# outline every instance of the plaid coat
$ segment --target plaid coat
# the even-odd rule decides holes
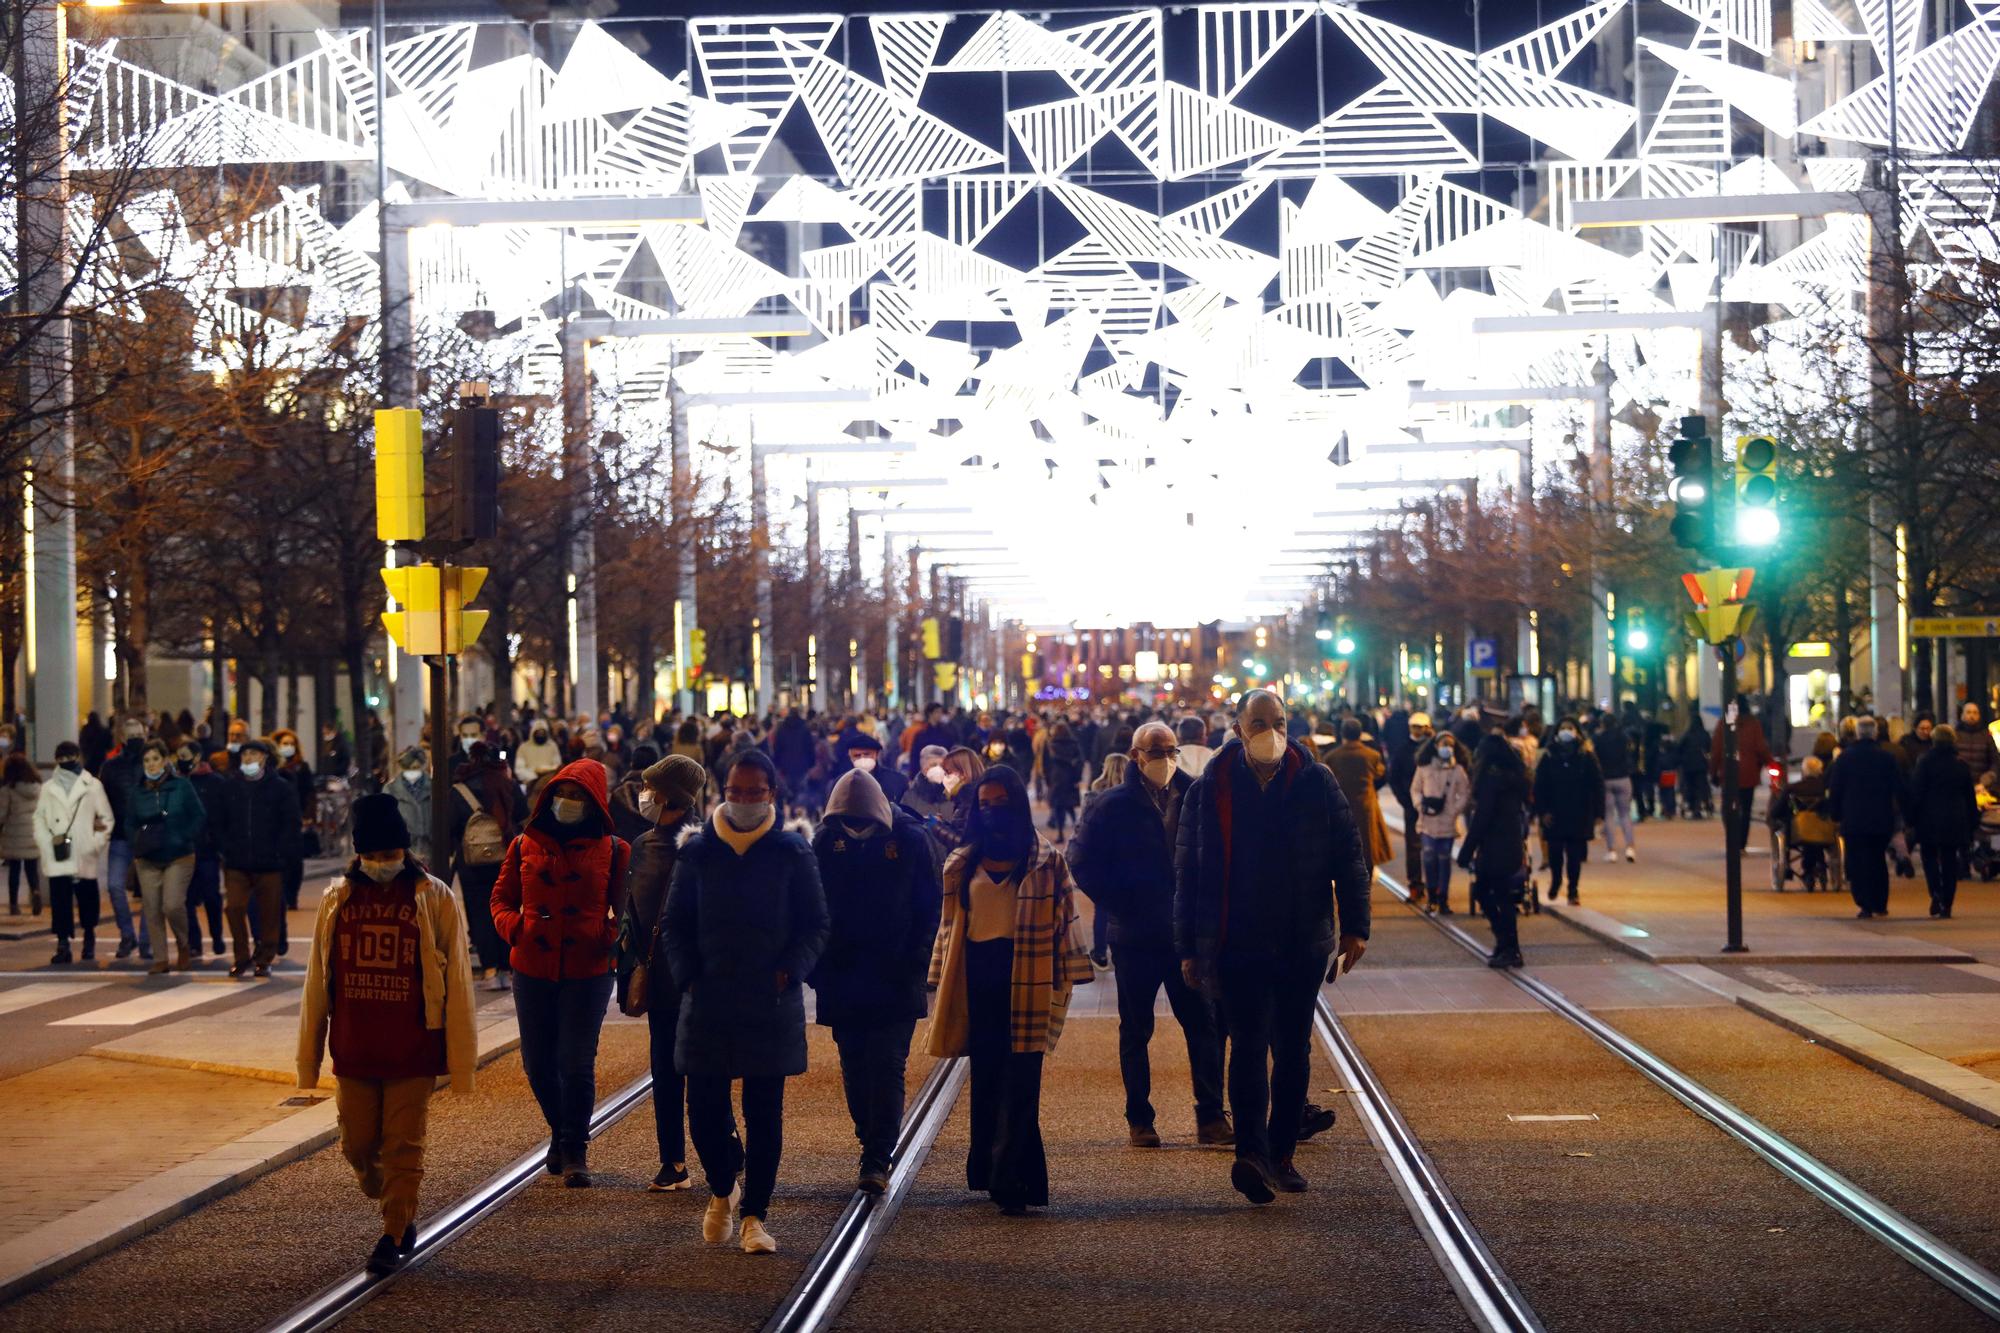
[[[1072,987],[1095,977],[1086,949],[1078,937],[1073,884],[1063,855],[1038,836],[1031,864],[1017,884],[1012,963],[1012,1050],[1017,1053],[1053,1053],[1064,1025]],[[967,1054],[970,1028],[965,969],[965,934],[969,913],[968,885],[976,864],[973,849],[961,846],[946,861],[942,875],[942,905],[940,926],[934,943],[928,981],[937,991],[937,1001],[929,1028],[928,1049],[933,1056],[947,1057]]]

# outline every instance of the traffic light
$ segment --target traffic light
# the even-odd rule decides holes
[[[441,535],[459,541],[497,536],[500,459],[499,413],[477,402],[452,409],[448,420],[446,473],[449,489],[444,501]]]
[[[1635,654],[1647,652],[1651,646],[1651,640],[1643,609],[1634,607],[1626,610],[1624,614],[1625,624],[1625,645],[1628,651]]]
[[[389,594],[402,610],[382,613],[382,624],[394,642],[406,652],[418,656],[455,655],[477,640],[489,615],[485,610],[467,609],[466,604],[475,598],[487,575],[486,568],[421,564],[382,569],[382,575]]]
[[[1348,616],[1340,616],[1336,622],[1335,635],[1333,642],[1334,651],[1340,658],[1350,658],[1357,651],[1357,645]]]
[[[1780,524],[1777,511],[1779,448],[1776,440],[1767,434],[1738,437],[1735,462],[1736,518],[1735,537],[1738,545],[1763,546],[1773,544],[1779,536]]]
[[[1670,530],[1676,543],[1683,548],[1705,553],[1714,546],[1715,526],[1713,443],[1708,437],[1705,417],[1689,414],[1681,419],[1679,437],[1670,445],[1669,460],[1672,476],[1669,487],[1669,497],[1676,507]]]
[[[927,617],[921,623],[922,654],[925,660],[936,662],[943,659],[942,632],[939,620],[934,617]]]
[[[375,411],[375,460],[377,535],[382,541],[409,542],[422,541],[426,534],[425,491],[422,415],[417,409],[389,408]]]
[[[705,667],[707,649],[706,638],[706,631],[700,628],[694,628],[689,631],[690,678],[697,678],[701,676]]]

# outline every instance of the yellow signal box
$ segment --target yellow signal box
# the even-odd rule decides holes
[[[706,657],[706,631],[700,628],[694,628],[689,631],[689,650],[691,674],[700,674],[705,667]]]
[[[477,640],[488,618],[487,610],[467,609],[464,604],[477,595],[487,575],[487,569],[422,564],[384,569],[382,573],[391,598],[403,609],[382,614],[383,627],[403,651],[419,656],[455,655]]]
[[[1712,645],[1720,645],[1748,634],[1755,620],[1757,610],[1745,602],[1754,577],[1754,568],[1717,568],[1719,569],[1683,575],[1683,582],[1697,609],[1687,614],[1686,624],[1690,634]]]
[[[934,617],[926,617],[921,624],[923,657],[934,662],[942,658],[942,639],[940,621]]]
[[[956,689],[958,680],[958,664],[940,661],[933,664],[933,668],[935,687],[940,691],[948,692]]]
[[[389,408],[375,411],[376,460],[375,467],[378,538],[385,541],[422,541],[426,534],[426,515],[422,415],[417,409]]]

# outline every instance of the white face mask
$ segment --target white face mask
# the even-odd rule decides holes
[[[401,872],[405,864],[403,854],[399,851],[391,855],[384,855],[380,857],[362,856],[359,860],[359,868],[363,874],[378,883],[386,884],[394,881]]]
[[[953,795],[963,786],[963,779],[959,774],[947,772],[940,783],[948,797]]]
[[[876,758],[871,754],[865,754],[855,757],[852,761],[852,765],[855,770],[862,772],[872,772],[876,766]]]
[[[1454,748],[1450,746],[1438,746],[1435,751],[1435,762],[1448,765],[1454,762]]]
[[[1157,758],[1142,761],[1140,766],[1142,773],[1146,780],[1156,787],[1166,787],[1177,766],[1173,758]]]
[[[278,753],[281,758],[289,759],[293,757],[297,754],[297,747],[290,744],[281,744],[278,748]]]
[[[770,813],[772,807],[770,802],[725,802],[722,807],[723,818],[738,832],[747,832],[757,828]]]
[[[948,775],[945,769],[940,765],[933,765],[925,770],[925,778],[937,786],[944,786]]]
[[[402,775],[405,781],[413,784],[421,780],[425,772],[420,768],[408,768],[402,770]]]
[[[164,776],[166,769],[164,762],[148,762],[143,765],[144,776],[149,780],[157,780]]]
[[[555,819],[560,823],[566,825],[575,825],[584,821],[587,811],[587,802],[581,799],[556,797],[552,799],[551,806]]]
[[[476,742],[478,738],[474,736],[460,736],[460,743],[462,751],[468,753]]]
[[[650,822],[658,822],[661,807],[655,794],[649,789],[641,789],[637,799],[637,809],[641,816]]]
[[[1282,757],[1286,749],[1286,738],[1281,730],[1271,729],[1248,738],[1245,742],[1245,747],[1251,759],[1261,764],[1272,764]]]
[[[262,768],[261,762],[255,761],[245,761],[241,766],[240,771],[246,779],[257,779],[261,776]]]
[[[227,751],[233,754],[239,752],[242,747],[242,741],[232,740],[227,743]]]
[[[0,736],[0,753],[10,752],[13,746],[13,742],[11,737]]]

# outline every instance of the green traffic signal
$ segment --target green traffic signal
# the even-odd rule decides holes
[[[1736,511],[1736,540],[1742,546],[1769,546],[1778,539],[1781,525],[1777,511],[1779,447],[1775,439],[1765,434],[1738,438],[1735,463]]]

